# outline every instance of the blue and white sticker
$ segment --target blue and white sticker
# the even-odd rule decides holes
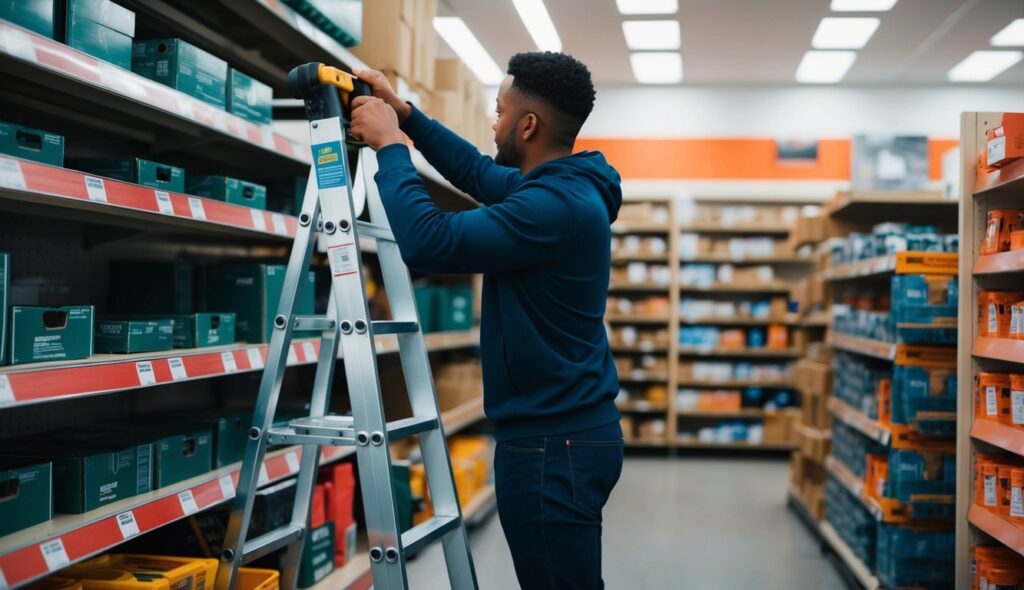
[[[329,188],[345,186],[347,182],[341,145],[340,141],[331,141],[311,146],[317,177],[317,185],[320,190]]]

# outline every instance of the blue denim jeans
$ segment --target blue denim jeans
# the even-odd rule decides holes
[[[498,513],[512,556],[518,580],[523,590],[602,589],[604,585],[601,576],[601,556],[602,510],[621,474],[623,463],[623,439],[619,422],[566,435],[525,438],[498,443],[495,456],[495,479]]]

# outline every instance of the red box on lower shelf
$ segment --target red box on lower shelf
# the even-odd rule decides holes
[[[355,491],[355,477],[352,463],[344,462],[326,467],[321,470],[321,479],[325,494],[326,519],[334,522],[336,535],[335,566],[340,567],[345,564],[350,541],[349,537],[354,536],[349,530],[354,524],[353,508]]]

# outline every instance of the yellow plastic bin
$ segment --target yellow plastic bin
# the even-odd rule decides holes
[[[176,590],[210,588],[214,582],[219,561],[215,559],[189,558],[149,555],[114,554],[109,556],[109,562],[102,567],[86,571],[80,575],[84,590]]]
[[[50,576],[25,587],[25,590],[83,590],[83,586],[78,580],[61,576]]]
[[[280,586],[280,575],[278,571],[268,569],[246,568],[239,568],[236,580],[236,590],[279,590]]]

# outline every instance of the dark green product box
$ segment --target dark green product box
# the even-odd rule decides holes
[[[93,322],[94,310],[93,306],[76,306],[52,308],[42,307],[12,306],[11,311],[10,329],[11,339],[11,364],[18,364],[87,358],[93,354]]]
[[[303,545],[298,578],[298,587],[307,589],[323,579],[334,570],[335,530],[333,522],[328,522],[318,527],[309,529],[306,539]]]
[[[252,412],[200,412],[199,414],[183,415],[168,419],[177,424],[192,425],[210,429],[214,438],[213,464],[215,468],[223,467],[242,460],[248,439],[247,433],[252,421]]]
[[[194,314],[169,316],[174,322],[174,348],[199,348],[231,344],[237,341],[237,325],[235,313],[223,313],[204,312]]]
[[[7,356],[8,341],[7,337],[8,325],[8,313],[10,293],[10,271],[11,273],[10,255],[6,253],[0,253],[0,366],[7,363]]]
[[[169,350],[173,348],[174,334],[174,320],[168,318],[149,320],[124,320],[106,319],[96,322],[94,351],[98,353],[133,353]]]
[[[396,504],[399,530],[403,532],[413,527],[413,498],[410,480],[411,465],[410,461],[395,461],[392,465],[392,486]]]
[[[269,86],[233,68],[229,68],[228,76],[227,107],[228,111],[245,119],[258,124],[269,124],[272,119],[272,107],[273,91]]]
[[[132,43],[135,32],[135,13],[108,0],[67,0],[66,23],[66,44],[74,48],[123,68],[131,70]]]
[[[0,121],[0,153],[59,167],[64,165],[64,136],[7,122]],[[7,0],[0,0],[1,4]]]
[[[151,444],[121,445],[97,441],[76,440],[62,441],[58,438],[49,443],[28,442],[24,448],[16,447],[10,451],[12,455],[41,458],[52,461],[53,469],[54,497],[54,512],[76,514],[86,512],[113,502],[151,491],[153,458]]]
[[[54,0],[0,0],[0,18],[9,21],[46,37],[54,38],[56,20],[55,16],[58,10],[58,2]]]
[[[267,182],[267,209],[296,216],[300,215],[309,177],[296,177],[292,178],[274,180]]]
[[[129,158],[125,159],[76,159],[70,162],[68,167],[94,174],[141,185],[164,191],[183,193],[185,188],[185,171],[181,168],[139,158]]]
[[[226,95],[228,67],[226,62],[180,39],[155,39],[135,42],[132,51],[132,70],[138,74],[168,86],[223,109],[226,105]]]
[[[414,295],[417,312],[422,333],[436,332],[439,328],[437,320],[437,302],[440,296],[439,292],[441,288],[430,285],[418,285],[414,287]]]
[[[207,274],[206,287],[206,303],[208,308],[230,310],[236,313],[238,339],[251,343],[264,343],[269,341],[283,288],[286,269],[284,265],[239,264],[211,268]],[[310,315],[314,314],[315,276],[313,272],[307,272],[307,283],[300,288],[295,311],[296,315]]]
[[[185,425],[146,423],[133,423],[102,424],[86,436],[96,441],[96,437],[105,442],[125,443],[134,445],[149,444],[153,449],[153,474],[152,489],[156,489],[207,473],[212,470],[213,439],[211,429]]]
[[[117,313],[130,314],[149,314],[156,318],[160,314],[178,315],[192,313],[194,309],[194,269],[192,264],[179,262],[134,261],[113,261],[110,271],[113,306]]]
[[[0,537],[25,528],[50,520],[53,514],[53,496],[52,465],[49,461],[41,462],[37,459],[2,455],[0,459]]]
[[[283,0],[289,5],[325,32],[344,46],[349,47],[359,45],[362,35],[363,13],[363,0]]]
[[[437,298],[437,316],[438,328],[443,331],[461,331],[470,330],[473,326],[473,292],[471,288],[465,287],[447,287],[438,289]]]
[[[262,210],[266,209],[266,186],[223,176],[194,176],[189,178],[187,189],[189,194],[211,198],[233,204],[241,205]]]

